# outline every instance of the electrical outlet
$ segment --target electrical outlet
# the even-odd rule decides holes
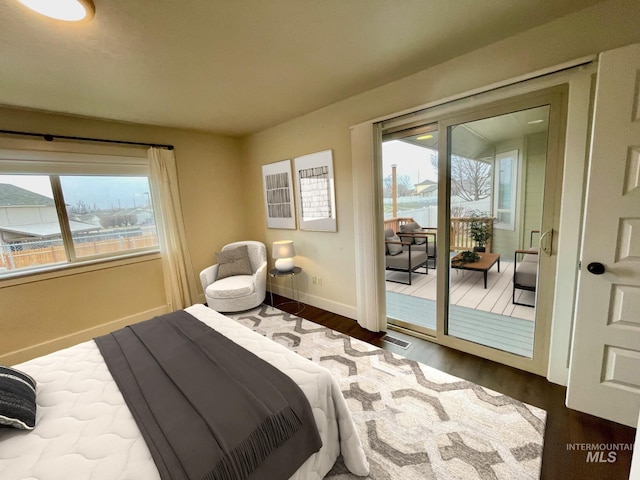
[[[323,286],[322,285],[322,279],[321,277],[317,277],[316,282],[319,287]],[[316,278],[315,276],[314,278]]]
[[[316,276],[312,276],[312,283],[313,285],[317,285],[318,284],[317,279],[317,277]]]

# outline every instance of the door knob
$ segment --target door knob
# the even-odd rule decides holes
[[[596,262],[592,262],[587,265],[587,270],[591,273],[595,275],[600,275],[604,273],[605,271],[605,267],[602,263]]]

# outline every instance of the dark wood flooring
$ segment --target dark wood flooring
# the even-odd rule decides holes
[[[569,409],[564,405],[566,388],[549,382],[545,378],[394,331],[391,335],[411,342],[410,348],[405,349],[381,340],[385,333],[374,333],[362,328],[353,320],[306,304],[304,309],[298,316],[377,346],[504,394],[547,411],[541,478],[551,480],[628,480],[632,454],[632,450],[618,450],[614,462],[587,462],[587,450],[569,450],[574,444],[585,444],[584,448],[596,444],[618,444],[633,445],[636,429],[632,428]],[[289,303],[278,307],[293,314],[298,305]],[[287,299],[274,294],[274,303],[278,305]]]

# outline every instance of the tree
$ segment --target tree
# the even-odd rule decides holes
[[[411,177],[408,175],[400,175],[396,176],[397,190],[397,196],[400,197],[409,195],[414,191],[413,185],[411,182]],[[388,198],[392,197],[393,187],[392,175],[389,175],[383,179],[383,196]]]
[[[491,164],[487,162],[452,155],[451,160],[451,194],[458,196],[467,201],[477,201],[489,197],[491,193]],[[432,165],[437,169],[437,158],[431,157]]]
[[[75,205],[70,207],[70,213],[78,215],[82,215],[90,213],[97,211],[97,208],[94,202],[93,206],[91,206],[86,203],[82,200],[79,200]]]

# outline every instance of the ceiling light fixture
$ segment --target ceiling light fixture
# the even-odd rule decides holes
[[[533,120],[526,122],[530,125],[532,125],[542,123],[545,121],[541,119],[536,119],[538,120]]]
[[[432,134],[425,134],[427,135],[423,135],[416,138],[416,140],[420,141],[421,140],[425,140],[434,138]]]
[[[73,22],[88,21],[92,19],[95,13],[95,7],[92,0],[18,0],[18,2],[36,12],[51,18],[64,21]]]

